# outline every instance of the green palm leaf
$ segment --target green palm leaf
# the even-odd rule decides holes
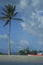
[[[2,8],[2,9],[6,14],[7,12],[6,8]]]
[[[16,9],[16,6],[14,6],[12,10],[12,15],[13,15]]]
[[[0,17],[0,20],[6,20],[10,18],[4,17]]]
[[[5,16],[6,14],[7,13],[1,12],[1,14]]]
[[[13,6],[11,5],[6,5],[5,7],[8,13],[11,13],[12,12]]]
[[[19,18],[13,18],[13,20],[21,21],[23,22],[25,21]]]
[[[16,14],[15,12],[13,16],[15,16],[19,13],[17,11]]]
[[[10,21],[11,20],[7,20],[4,25],[4,26],[8,25],[8,24]]]

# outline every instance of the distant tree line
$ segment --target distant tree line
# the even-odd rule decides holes
[[[20,49],[19,54],[22,55],[34,54],[36,54],[41,52],[43,51],[31,50],[29,48],[25,48],[27,49],[21,50]]]

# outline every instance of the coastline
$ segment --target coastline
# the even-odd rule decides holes
[[[39,63],[43,62],[43,56],[31,56],[19,55],[0,55],[0,62],[35,62],[33,63],[39,62]]]

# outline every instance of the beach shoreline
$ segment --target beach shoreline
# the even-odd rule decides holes
[[[0,62],[6,62],[4,61],[8,62],[12,61],[14,62],[18,61],[16,62],[43,62],[43,56],[31,56],[19,55],[0,55]]]

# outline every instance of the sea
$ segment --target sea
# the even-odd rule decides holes
[[[43,61],[42,63],[39,63],[35,62],[37,63],[27,62],[0,62],[0,65],[43,65]]]

